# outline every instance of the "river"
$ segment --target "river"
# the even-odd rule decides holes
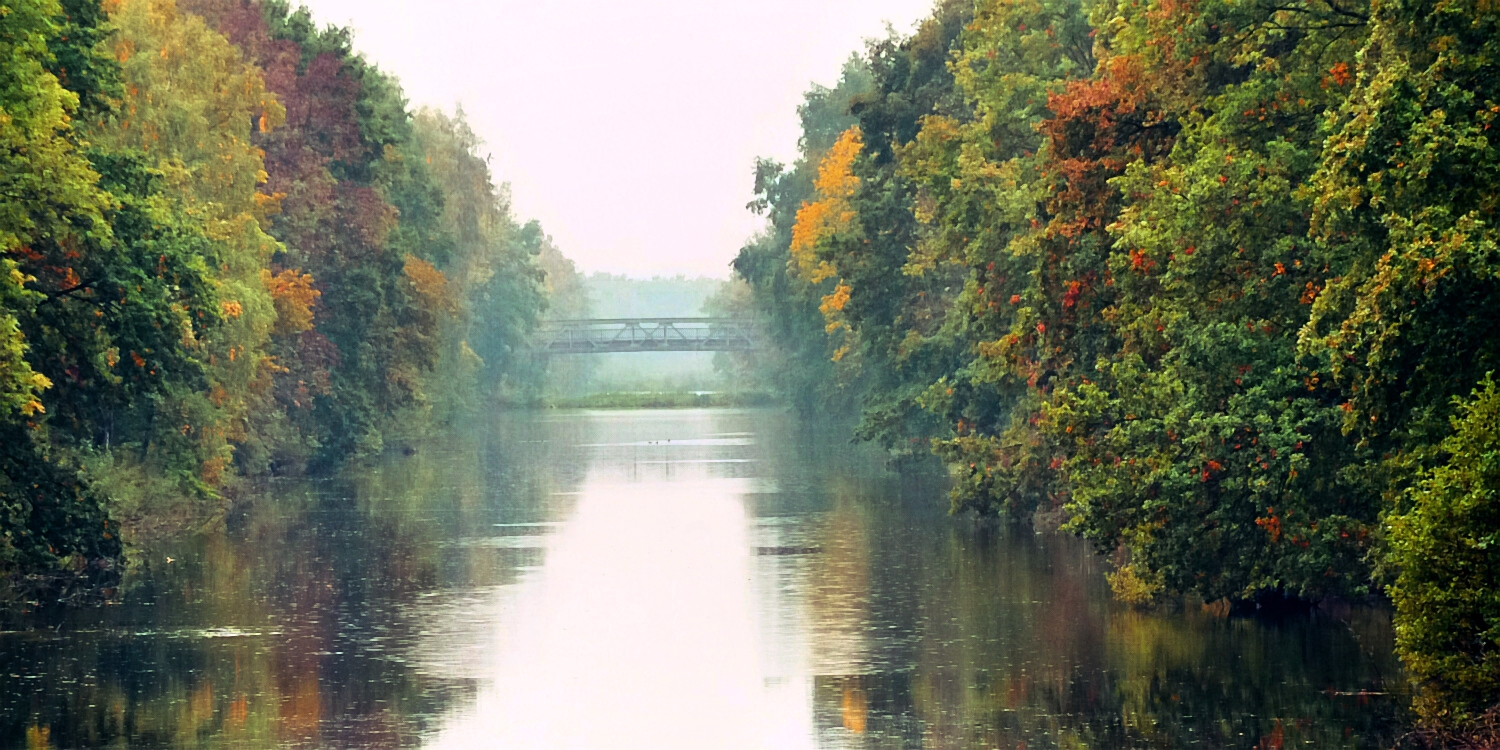
[[[1408,698],[1385,612],[1358,606],[1274,617],[1218,617],[1195,606],[1145,613],[1112,602],[1100,559],[1075,538],[1025,527],[947,516],[941,482],[890,473],[876,455],[773,410],[503,413],[471,431],[423,442],[416,451],[326,480],[280,480],[220,530],[190,537],[140,553],[117,605],[7,617],[0,635],[0,747],[429,748],[585,749],[646,748],[1259,748],[1388,746],[1402,730]]]

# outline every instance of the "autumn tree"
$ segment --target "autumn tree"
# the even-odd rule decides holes
[[[1489,656],[1497,641],[1491,582],[1495,567],[1486,550],[1494,533],[1494,391],[1489,374],[1500,368],[1496,305],[1500,303],[1500,239],[1496,227],[1500,156],[1490,132],[1500,112],[1500,12],[1490,3],[1379,2],[1371,5],[1371,32],[1356,65],[1335,72],[1352,93],[1330,117],[1332,131],[1311,187],[1317,262],[1330,270],[1302,333],[1301,346],[1343,398],[1342,427],[1365,451],[1347,473],[1386,500],[1399,650],[1423,689],[1417,709],[1432,727],[1461,730],[1500,701],[1500,679]]]
[[[347,30],[315,28],[308,13],[273,2],[141,0],[27,0],[0,5],[4,74],[0,79],[0,187],[8,198],[0,208],[0,573],[38,576],[39,586],[63,579],[95,580],[119,559],[121,529],[153,512],[187,519],[223,508],[216,500],[240,478],[320,466],[379,452],[389,436],[429,425],[436,392],[479,360],[464,336],[484,330],[497,368],[509,368],[544,303],[533,233],[516,225],[462,120],[429,115],[444,143],[424,151],[398,85],[352,51]]]
[[[211,278],[217,325],[210,335],[195,336],[192,342],[206,382],[158,403],[151,419],[153,434],[143,437],[155,458],[172,465],[185,460],[192,466],[183,468],[210,488],[222,481],[235,445],[247,443],[251,411],[263,411],[271,366],[267,350],[277,311],[261,276],[273,253],[282,249],[261,226],[275,207],[275,198],[259,192],[266,179],[261,152],[251,143],[252,130],[267,131],[281,124],[282,108],[265,88],[259,71],[245,61],[237,48],[197,17],[179,10],[171,0],[122,0],[112,5],[110,20],[116,30],[109,42],[120,65],[126,93],[115,113],[89,129],[94,142],[114,153],[125,154],[158,176],[152,178],[181,223],[193,226],[208,242],[196,252]],[[184,367],[163,361],[153,369],[180,372]],[[136,352],[152,368],[150,353]]]
[[[459,111],[454,117],[430,109],[419,111],[414,122],[415,143],[441,196],[443,210],[438,222],[452,244],[446,263],[452,282],[454,302],[463,310],[456,326],[445,333],[444,356],[454,369],[473,365],[482,392],[491,396],[511,388],[533,391],[544,377],[523,351],[543,305],[543,275],[536,259],[551,242],[536,224],[519,225],[512,214],[507,188],[495,186],[487,161],[478,154],[481,143]]]
[[[939,435],[934,448],[955,468],[958,478],[952,492],[954,507],[987,512],[1005,511],[1023,514],[1046,503],[1056,486],[1050,466],[1052,455],[1037,426],[1036,411],[1045,383],[1019,347],[1047,329],[1036,317],[1047,292],[1038,264],[1058,261],[1059,254],[1042,254],[1040,240],[1053,232],[1049,224],[1047,164],[1059,148],[1077,148],[1047,140],[1038,128],[1068,84],[1094,73],[1092,31],[1087,22],[1088,7],[1078,3],[979,2],[953,54],[954,84],[974,114],[964,119],[934,113],[924,118],[915,139],[900,152],[903,173],[917,186],[911,211],[921,226],[903,272],[910,275],[947,277],[956,292],[943,332],[961,352],[957,364],[937,374],[919,400],[950,426],[951,434]],[[1071,289],[1075,306],[1083,289],[1081,282]]]
[[[47,405],[57,406],[51,373],[66,376],[75,363],[104,367],[111,338],[95,326],[75,337],[51,330],[47,323],[59,308],[75,306],[74,298],[97,293],[86,281],[92,268],[79,268],[86,255],[100,255],[105,264],[118,259],[107,214],[115,204],[100,187],[71,123],[80,106],[80,96],[60,84],[55,49],[67,46],[61,38],[67,25],[61,5],[43,0],[24,0],[4,4],[5,20],[0,29],[0,189],[7,197],[0,209],[0,383],[0,570],[8,574],[48,572],[64,568],[95,572],[110,565],[121,551],[117,533],[111,531],[103,498],[73,462],[53,448]],[[95,80],[87,99],[105,91]]]
[[[831,88],[815,86],[805,94],[799,113],[803,132],[798,160],[789,167],[768,159],[757,161],[754,176],[755,199],[749,207],[767,218],[767,228],[742,248],[733,263],[736,274],[752,288],[756,311],[764,321],[774,347],[767,358],[776,364],[766,367],[773,389],[784,395],[804,414],[850,411],[860,395],[861,384],[835,375],[832,357],[838,346],[826,331],[827,322],[821,309],[837,282],[826,276],[816,281],[798,270],[791,249],[797,219],[804,206],[815,199],[815,181],[829,150],[857,120],[850,110],[855,100],[865,95],[874,84],[867,63],[856,56],[845,64],[838,84]]]

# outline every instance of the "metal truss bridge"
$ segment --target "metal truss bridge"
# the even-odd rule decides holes
[[[621,319],[557,320],[542,322],[535,335],[535,349],[542,353],[565,354],[593,354],[622,352],[749,351],[758,348],[759,335],[754,325],[745,321],[731,318],[633,318]]]

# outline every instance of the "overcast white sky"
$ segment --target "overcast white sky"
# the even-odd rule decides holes
[[[799,132],[795,109],[810,82],[833,84],[843,61],[869,37],[884,36],[886,22],[906,33],[930,10],[933,0],[636,0],[628,2],[504,0],[305,0],[319,21],[353,27],[358,50],[400,79],[411,102],[450,109],[460,103],[491,156],[496,180],[511,183],[517,217],[537,219],[581,269],[643,276],[683,274],[727,277],[729,261],[761,222],[747,211],[755,156],[792,157]]]

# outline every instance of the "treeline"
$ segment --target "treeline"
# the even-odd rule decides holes
[[[1418,710],[1431,727],[1466,728],[1500,700],[1500,395],[1490,377],[1500,364],[1500,158],[1490,129],[1500,111],[1500,9],[1481,1],[1297,0],[1276,3],[1238,0],[944,0],[911,36],[874,41],[833,88],[813,88],[802,107],[801,157],[790,166],[761,161],[754,183],[768,229],[743,248],[734,266],[783,346],[773,359],[780,388],[811,414],[853,404],[864,411],[861,434],[904,456],[932,449],[953,469],[955,510],[1058,517],[1115,561],[1111,582],[1121,599],[1143,603],[1180,593],[1233,602],[1389,595],[1394,600],[1400,653],[1423,688]]]
[[[347,30],[316,27],[307,12],[274,0],[3,0],[0,4],[0,382],[0,572],[33,589],[102,578],[122,560],[121,535],[149,523],[183,523],[221,509],[225,492],[248,478],[320,468],[379,453],[395,438],[469,409],[481,398],[538,388],[539,374],[517,351],[544,307],[548,286],[577,284],[577,279],[544,279],[544,265],[563,275],[575,273],[536,225],[518,226],[461,116],[408,108],[396,81],[354,53]]]

